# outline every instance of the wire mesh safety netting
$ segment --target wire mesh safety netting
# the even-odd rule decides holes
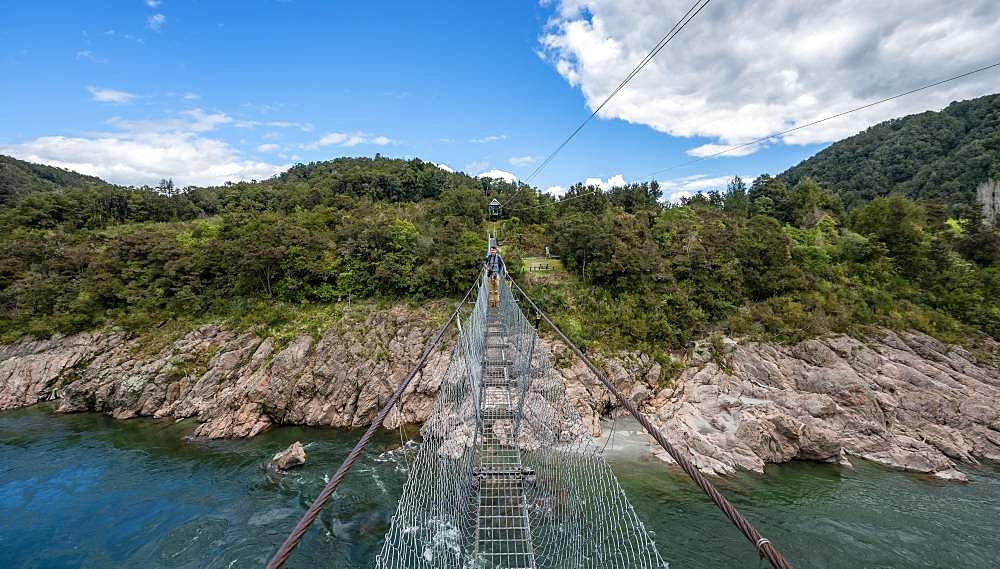
[[[658,568],[667,567],[572,403],[567,399],[564,384],[538,339],[536,327],[525,316],[505,279],[482,276],[474,308],[458,323],[459,335],[432,414],[420,432],[423,440],[376,564],[378,568]]]

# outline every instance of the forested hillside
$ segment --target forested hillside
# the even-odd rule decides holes
[[[243,318],[248,324],[295,317],[293,309],[361,299],[416,300],[453,295],[471,285],[486,243],[480,226],[488,195],[503,194],[512,206],[522,201],[539,202],[531,189],[449,173],[421,160],[392,160],[380,158],[350,158],[299,166],[271,180],[209,188],[129,188],[101,185],[28,193],[0,208],[0,331],[4,338],[75,331],[113,322],[139,330],[169,319],[187,319],[199,314],[209,318]]]
[[[1000,93],[951,104],[940,112],[926,112],[887,121],[834,144],[777,177],[786,183],[793,186],[803,178],[810,177],[824,187],[840,195],[847,206],[852,207],[876,197],[899,191],[910,198],[938,200],[948,204],[970,204],[974,202],[976,186],[990,178],[1000,179]]]
[[[331,325],[327,315],[352,302],[404,302],[456,297],[470,285],[485,252],[485,204],[494,196],[504,203],[505,217],[499,228],[509,266],[574,339],[589,347],[642,349],[668,360],[665,354],[715,332],[791,341],[872,324],[918,329],[946,339],[964,341],[981,331],[1000,338],[1000,236],[977,217],[953,218],[943,208],[899,195],[876,199],[847,213],[838,197],[807,177],[789,188],[782,180],[763,175],[748,186],[738,179],[724,192],[710,192],[677,204],[663,204],[657,184],[637,184],[606,190],[575,185],[561,204],[529,187],[446,172],[429,163],[378,158],[341,159],[295,167],[272,180],[184,190],[96,186],[29,193],[0,208],[0,334],[4,340],[119,324],[143,334],[165,324],[222,321],[235,326],[273,329],[311,319],[315,326]],[[567,271],[521,275],[521,257],[541,254],[546,246],[561,257]]]
[[[41,192],[69,188],[79,188],[107,184],[98,178],[84,175],[64,169],[22,161],[6,156],[0,155],[0,205],[6,204],[22,196],[35,192]]]

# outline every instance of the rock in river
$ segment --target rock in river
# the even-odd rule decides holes
[[[292,468],[305,464],[307,459],[307,455],[301,442],[295,441],[285,450],[274,455],[270,463],[271,468],[281,471],[286,471]]]
[[[859,458],[948,479],[964,479],[958,464],[1000,460],[1000,343],[984,338],[974,353],[917,332],[871,329],[864,336],[828,335],[788,345],[725,338],[715,344],[705,341],[681,357],[683,368],[673,381],[661,381],[661,366],[646,353],[593,354],[599,366],[701,471],[722,476],[740,470],[762,472],[767,464],[801,459],[846,464]],[[118,329],[0,345],[0,411],[53,400],[59,412],[97,411],[122,419],[141,416],[198,421],[194,436],[215,438],[249,437],[282,423],[352,429],[367,426],[421,353],[433,332],[429,314],[401,306],[348,316],[315,337],[304,334],[286,343],[213,325],[201,326],[168,345],[154,348]],[[601,432],[600,416],[623,411],[583,364],[568,356],[562,346],[545,338],[541,342],[565,383],[567,399],[595,435]],[[447,341],[431,354],[427,365],[402,394],[401,403],[383,422],[384,428],[427,421],[448,365],[451,346]]]

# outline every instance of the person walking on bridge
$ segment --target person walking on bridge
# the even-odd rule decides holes
[[[489,285],[489,306],[493,308],[499,307],[499,280],[505,271],[505,267],[503,261],[498,252],[496,245],[491,244],[486,261],[486,267]]]
[[[502,275],[505,271],[505,267],[503,261],[498,252],[497,247],[494,245],[489,248],[489,254],[487,255],[486,264],[488,276],[491,278]]]

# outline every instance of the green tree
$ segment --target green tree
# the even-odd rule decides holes
[[[728,184],[724,199],[724,208],[726,212],[738,217],[746,217],[750,216],[751,206],[747,185],[739,176],[735,176]]]
[[[871,237],[884,243],[902,271],[911,274],[922,269],[925,252],[925,215],[922,207],[898,194],[894,194],[886,198],[877,198],[864,206],[855,210],[851,216],[851,227],[857,232]]]
[[[751,300],[763,300],[787,290],[790,284],[791,242],[775,219],[758,215],[750,219],[745,229],[740,234],[737,246],[738,255],[744,283]]]

